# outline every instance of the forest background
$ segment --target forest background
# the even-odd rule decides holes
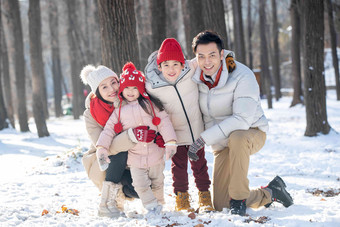
[[[216,31],[223,37],[226,49],[233,50],[238,61],[245,64],[254,71],[261,89],[261,97],[267,100],[269,109],[273,108],[272,99],[278,100],[284,95],[290,95],[292,99],[291,107],[302,102],[306,108],[306,136],[315,136],[319,133],[328,134],[331,128],[327,120],[325,89],[336,89],[337,100],[340,100],[339,72],[337,53],[338,33],[340,29],[340,0],[287,0],[283,1],[269,0],[167,0],[97,0],[66,0],[62,1],[46,0],[1,0],[1,45],[0,128],[15,127],[22,132],[29,131],[28,122],[29,117],[34,118],[39,137],[49,136],[46,120],[51,116],[60,117],[65,114],[72,114],[75,119],[79,119],[84,109],[84,100],[90,88],[84,86],[79,78],[80,71],[87,64],[106,65],[119,74],[125,61],[133,61],[139,69],[143,70],[151,53],[159,48],[162,41],[168,37],[175,37],[181,44],[187,59],[194,58],[191,48],[192,39],[198,32],[208,29]],[[327,67],[333,67],[335,76],[326,87],[325,74]],[[325,66],[323,60],[331,54],[334,65]]]

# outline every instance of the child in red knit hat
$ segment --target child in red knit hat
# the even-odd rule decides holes
[[[204,131],[204,126],[198,100],[199,93],[197,84],[191,80],[197,66],[196,60],[185,60],[180,44],[173,38],[168,38],[163,41],[159,50],[152,53],[148,60],[148,65],[146,66],[145,73],[147,79],[146,86],[148,93],[159,99],[163,104],[165,109],[170,117],[176,133],[178,146],[176,154],[173,156],[171,168],[173,181],[174,192],[176,195],[176,203],[175,207],[176,211],[194,211],[189,202],[188,163],[189,159],[191,167],[198,191],[199,199],[199,212],[209,212],[213,210],[209,188],[211,183],[209,177],[207,163],[204,148],[200,149],[197,153],[197,159],[191,159],[188,155],[188,148],[200,135]]]
[[[160,214],[164,200],[164,177],[163,172],[165,164],[164,161],[164,153],[166,153],[166,160],[170,159],[176,152],[176,135],[171,122],[168,116],[159,100],[150,96],[145,90],[145,78],[143,74],[134,67],[133,63],[129,62],[123,68],[120,80],[120,87],[118,95],[121,100],[120,107],[113,112],[106,124],[96,144],[99,163],[105,171],[105,164],[110,162],[108,155],[108,150],[112,140],[115,135],[129,128],[134,128],[141,125],[145,125],[161,134],[165,142],[165,149],[160,147],[152,141],[148,140],[148,136],[144,134],[145,130],[136,133],[137,137],[136,146],[129,150],[127,164],[130,168],[131,174],[133,181],[133,185],[149,215]],[[127,102],[127,105],[122,106],[123,101]]]

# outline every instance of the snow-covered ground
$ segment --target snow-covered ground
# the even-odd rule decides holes
[[[48,127],[51,137],[38,139],[34,123],[30,122],[30,133],[20,133],[13,129],[0,130],[0,226],[183,226],[193,226],[200,224],[207,226],[340,226],[340,195],[329,197],[325,196],[340,193],[340,135],[333,131],[329,134],[311,138],[303,136],[305,129],[305,107],[300,105],[293,108],[289,108],[291,97],[284,97],[278,102],[273,103],[273,109],[268,110],[266,99],[261,102],[270,123],[270,128],[264,148],[259,152],[251,157],[249,173],[250,186],[254,188],[267,185],[269,181],[277,175],[281,176],[287,184],[287,188],[294,199],[294,205],[286,209],[280,204],[276,203],[269,208],[247,209],[248,217],[230,215],[227,210],[206,214],[198,214],[195,219],[190,219],[187,214],[174,211],[175,198],[172,193],[170,163],[166,162],[165,177],[165,194],[166,202],[163,215],[149,220],[140,217],[134,218],[121,217],[117,219],[103,218],[97,216],[97,207],[99,203],[99,192],[88,178],[81,164],[81,155],[86,149],[89,143],[82,120],[74,120],[70,117],[48,120]],[[330,90],[327,94],[327,107],[328,121],[334,130],[340,132],[340,102],[336,100],[335,92]],[[198,196],[190,169],[190,190],[192,206],[197,207]],[[126,210],[130,212],[143,210],[139,199],[126,204]],[[213,155],[207,151],[207,156],[210,177],[212,171]],[[79,211],[78,216],[70,213],[62,212],[63,205],[70,209],[75,209]],[[312,194],[317,189],[326,193],[317,196]],[[263,220],[263,224],[249,220]],[[42,216],[44,209],[50,213]]]

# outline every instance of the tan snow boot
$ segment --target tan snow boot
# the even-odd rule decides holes
[[[112,217],[110,218],[118,217],[120,216],[120,212],[117,207],[116,204],[116,197],[120,186],[122,185],[116,184],[112,183],[114,182],[104,181],[103,183],[101,195],[101,201],[98,210],[98,216],[105,217]]]
[[[127,197],[126,197],[123,191],[123,186],[120,184],[116,184],[118,185],[118,189],[117,194],[115,199],[117,208],[122,212],[124,212],[124,207],[125,201],[131,199]],[[130,198],[133,199],[129,201],[131,201],[135,198]]]
[[[215,211],[215,210],[212,205],[211,198],[211,196],[210,191],[199,191],[198,196],[199,194],[199,213]]]
[[[177,192],[176,199],[176,204],[175,209],[176,211],[180,211],[184,210],[189,212],[193,212],[194,210],[195,209],[190,206],[189,197],[189,193],[187,192]]]

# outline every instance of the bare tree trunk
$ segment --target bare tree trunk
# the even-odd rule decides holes
[[[100,20],[102,44],[102,54],[103,64],[115,71],[119,74],[123,66],[128,61],[132,61],[138,69],[140,65],[138,43],[136,31],[136,22],[134,10],[134,0],[128,0],[122,1],[118,0],[98,0],[98,7]]]
[[[224,48],[227,49],[228,37],[226,30],[226,28],[224,10],[223,0],[204,0],[206,1],[202,1],[202,12],[203,14],[198,16],[203,16],[203,18],[205,29],[212,30],[216,32],[220,35],[223,40],[224,44]],[[196,2],[195,0],[195,4],[197,4]],[[192,41],[193,37],[191,37]],[[238,58],[238,56],[235,57]]]
[[[2,70],[1,68],[2,73],[3,93],[3,94],[7,116],[9,120],[12,127],[15,128],[14,111],[13,105],[12,94],[10,79],[9,70],[9,63],[7,47],[4,32],[4,30],[1,22],[0,24],[1,34],[0,38],[1,46],[0,50],[1,52],[1,57],[0,66],[2,63]]]
[[[172,37],[177,39],[178,40],[179,40],[178,35],[180,19],[180,15],[179,14],[181,13],[179,7],[179,1],[181,0],[176,0],[172,1],[165,1],[166,17],[166,37]]]
[[[91,18],[90,13],[90,11],[89,0],[85,0],[84,3],[84,16],[83,14],[84,19],[83,19],[85,24],[84,29],[82,36],[84,39],[84,45],[85,59],[87,65],[89,63],[94,64],[94,61],[92,52],[90,48],[91,48],[90,41],[91,36],[89,35],[91,30],[89,19]],[[86,87],[89,88],[89,87],[90,86]]]
[[[324,8],[323,0],[316,0],[312,1],[308,0],[303,0],[304,12],[304,23],[305,27],[304,40],[305,44],[304,53],[304,75],[306,114],[307,125],[306,126],[305,136],[317,136],[317,133],[328,134],[330,130],[330,126],[327,121],[326,98],[325,80],[323,75],[324,71],[324,22],[323,18]]]
[[[232,0],[233,15],[234,33],[234,40],[236,59],[240,62],[246,64],[246,60],[245,45],[243,28],[242,11],[242,6],[241,8],[242,3],[241,0]]]
[[[232,7],[229,7],[229,5],[230,5],[228,1],[230,0],[225,0],[223,1],[224,3],[224,7],[226,23],[226,28],[227,34],[231,34],[230,29],[231,31],[229,21],[231,20],[230,11],[232,11]],[[226,49],[232,50],[234,49],[233,46],[233,42],[232,42],[230,37],[228,37],[227,42],[225,46]]]
[[[3,52],[1,51],[0,54],[0,130],[5,129],[3,128],[8,128],[8,124],[6,120],[7,119],[7,115],[4,100],[3,89],[2,80],[3,82],[2,76],[3,78],[2,64],[1,66],[3,56]],[[4,36],[2,27],[1,8],[1,0],[0,3],[0,42],[0,51],[3,47],[2,46],[3,43],[1,42],[3,38],[2,37]]]
[[[274,80],[275,90],[275,97],[277,101],[282,97],[280,89],[281,89],[280,69],[280,57],[279,53],[280,53],[278,38],[279,33],[278,32],[278,24],[277,17],[276,0],[271,0],[272,6],[272,18],[273,22],[272,26],[273,42],[273,57],[272,61],[273,69]]]
[[[248,42],[248,65],[250,69],[253,69],[253,62],[252,45],[252,21],[251,4],[251,0],[248,0],[247,11],[247,26],[248,34],[247,38]]]
[[[300,30],[300,17],[298,7],[298,1],[300,0],[291,0],[290,13],[292,31],[291,56],[292,65],[293,87],[293,99],[291,104],[291,108],[297,104],[303,103],[302,99],[301,98],[302,94],[301,73],[300,47],[300,39],[301,35]]]
[[[53,86],[54,92],[54,97],[55,115],[56,117],[60,117],[63,115],[61,103],[62,99],[62,90],[61,83],[62,81],[60,60],[59,43],[59,33],[58,28],[59,30],[58,15],[58,8],[55,1],[54,0],[50,0],[49,3],[49,25],[51,37],[52,61]]]
[[[165,0],[150,0],[151,23],[152,35],[152,50],[157,50],[160,46],[162,42],[166,37],[166,17]]]
[[[3,92],[4,92],[2,88],[2,74],[3,74],[1,70],[2,68],[0,63],[0,130],[5,129],[3,128],[8,128],[7,117],[7,113],[6,111]],[[1,4],[0,6],[0,12],[1,10]],[[0,58],[2,57],[0,54]],[[1,14],[0,17],[1,19]],[[1,44],[0,47],[1,49]]]
[[[149,11],[150,9],[150,4],[149,0],[140,0],[135,2],[136,24],[136,31],[138,39],[140,65],[144,67],[148,62],[148,58],[153,51],[155,51],[156,50],[150,47],[154,46],[152,44],[152,31],[151,27]]]
[[[270,82],[270,78],[268,55],[267,43],[266,32],[266,11],[265,13],[266,0],[260,0],[259,9],[260,21],[259,19],[260,29],[260,33],[261,45],[260,43],[261,49],[261,79],[264,80],[264,88],[268,104],[268,108],[271,109],[272,107],[272,99]]]
[[[337,51],[336,32],[335,31],[333,13],[333,9],[331,0],[326,0],[328,16],[328,18],[330,33],[331,42],[332,54],[333,65],[335,74],[336,90],[337,96],[337,100],[340,100],[340,86],[339,79],[340,81],[339,68],[338,60]]]
[[[50,136],[48,132],[44,113],[44,108],[43,99],[45,86],[43,78],[44,77],[43,66],[42,54],[41,33],[41,27],[40,4],[40,0],[29,0],[29,9],[28,13],[29,23],[30,57],[32,73],[32,86],[33,114],[39,138],[40,137]]]
[[[193,39],[197,34],[205,29],[204,22],[202,6],[203,7],[202,1],[188,0],[181,0],[184,25],[185,29],[186,45],[186,57],[189,59],[194,57],[194,56],[192,48],[192,41]]]
[[[84,112],[84,103],[85,99],[83,91],[83,86],[79,78],[79,74],[81,69],[80,62],[83,58],[80,56],[80,52],[79,45],[80,41],[77,32],[78,27],[79,29],[77,18],[75,1],[70,1],[66,0],[69,25],[68,29],[68,33],[69,53],[71,61],[71,67],[72,89],[72,110],[74,119],[79,119],[80,115]]]
[[[11,33],[12,38],[15,42],[12,42],[14,51],[14,58],[15,80],[18,103],[18,115],[20,130],[21,132],[25,132],[29,131],[28,122],[27,110],[26,103],[26,89],[25,82],[26,78],[25,71],[25,64],[23,42],[23,37],[22,30],[20,13],[18,0],[3,0],[2,2],[4,8],[9,15],[8,26]]]
[[[100,34],[99,14],[98,9],[98,1],[91,1],[91,2],[93,5],[94,11],[93,13],[94,17],[92,26],[92,30],[96,32],[93,34],[91,33],[92,40],[93,44],[94,55],[94,59],[97,64],[102,62],[101,45],[101,36],[96,34]]]

